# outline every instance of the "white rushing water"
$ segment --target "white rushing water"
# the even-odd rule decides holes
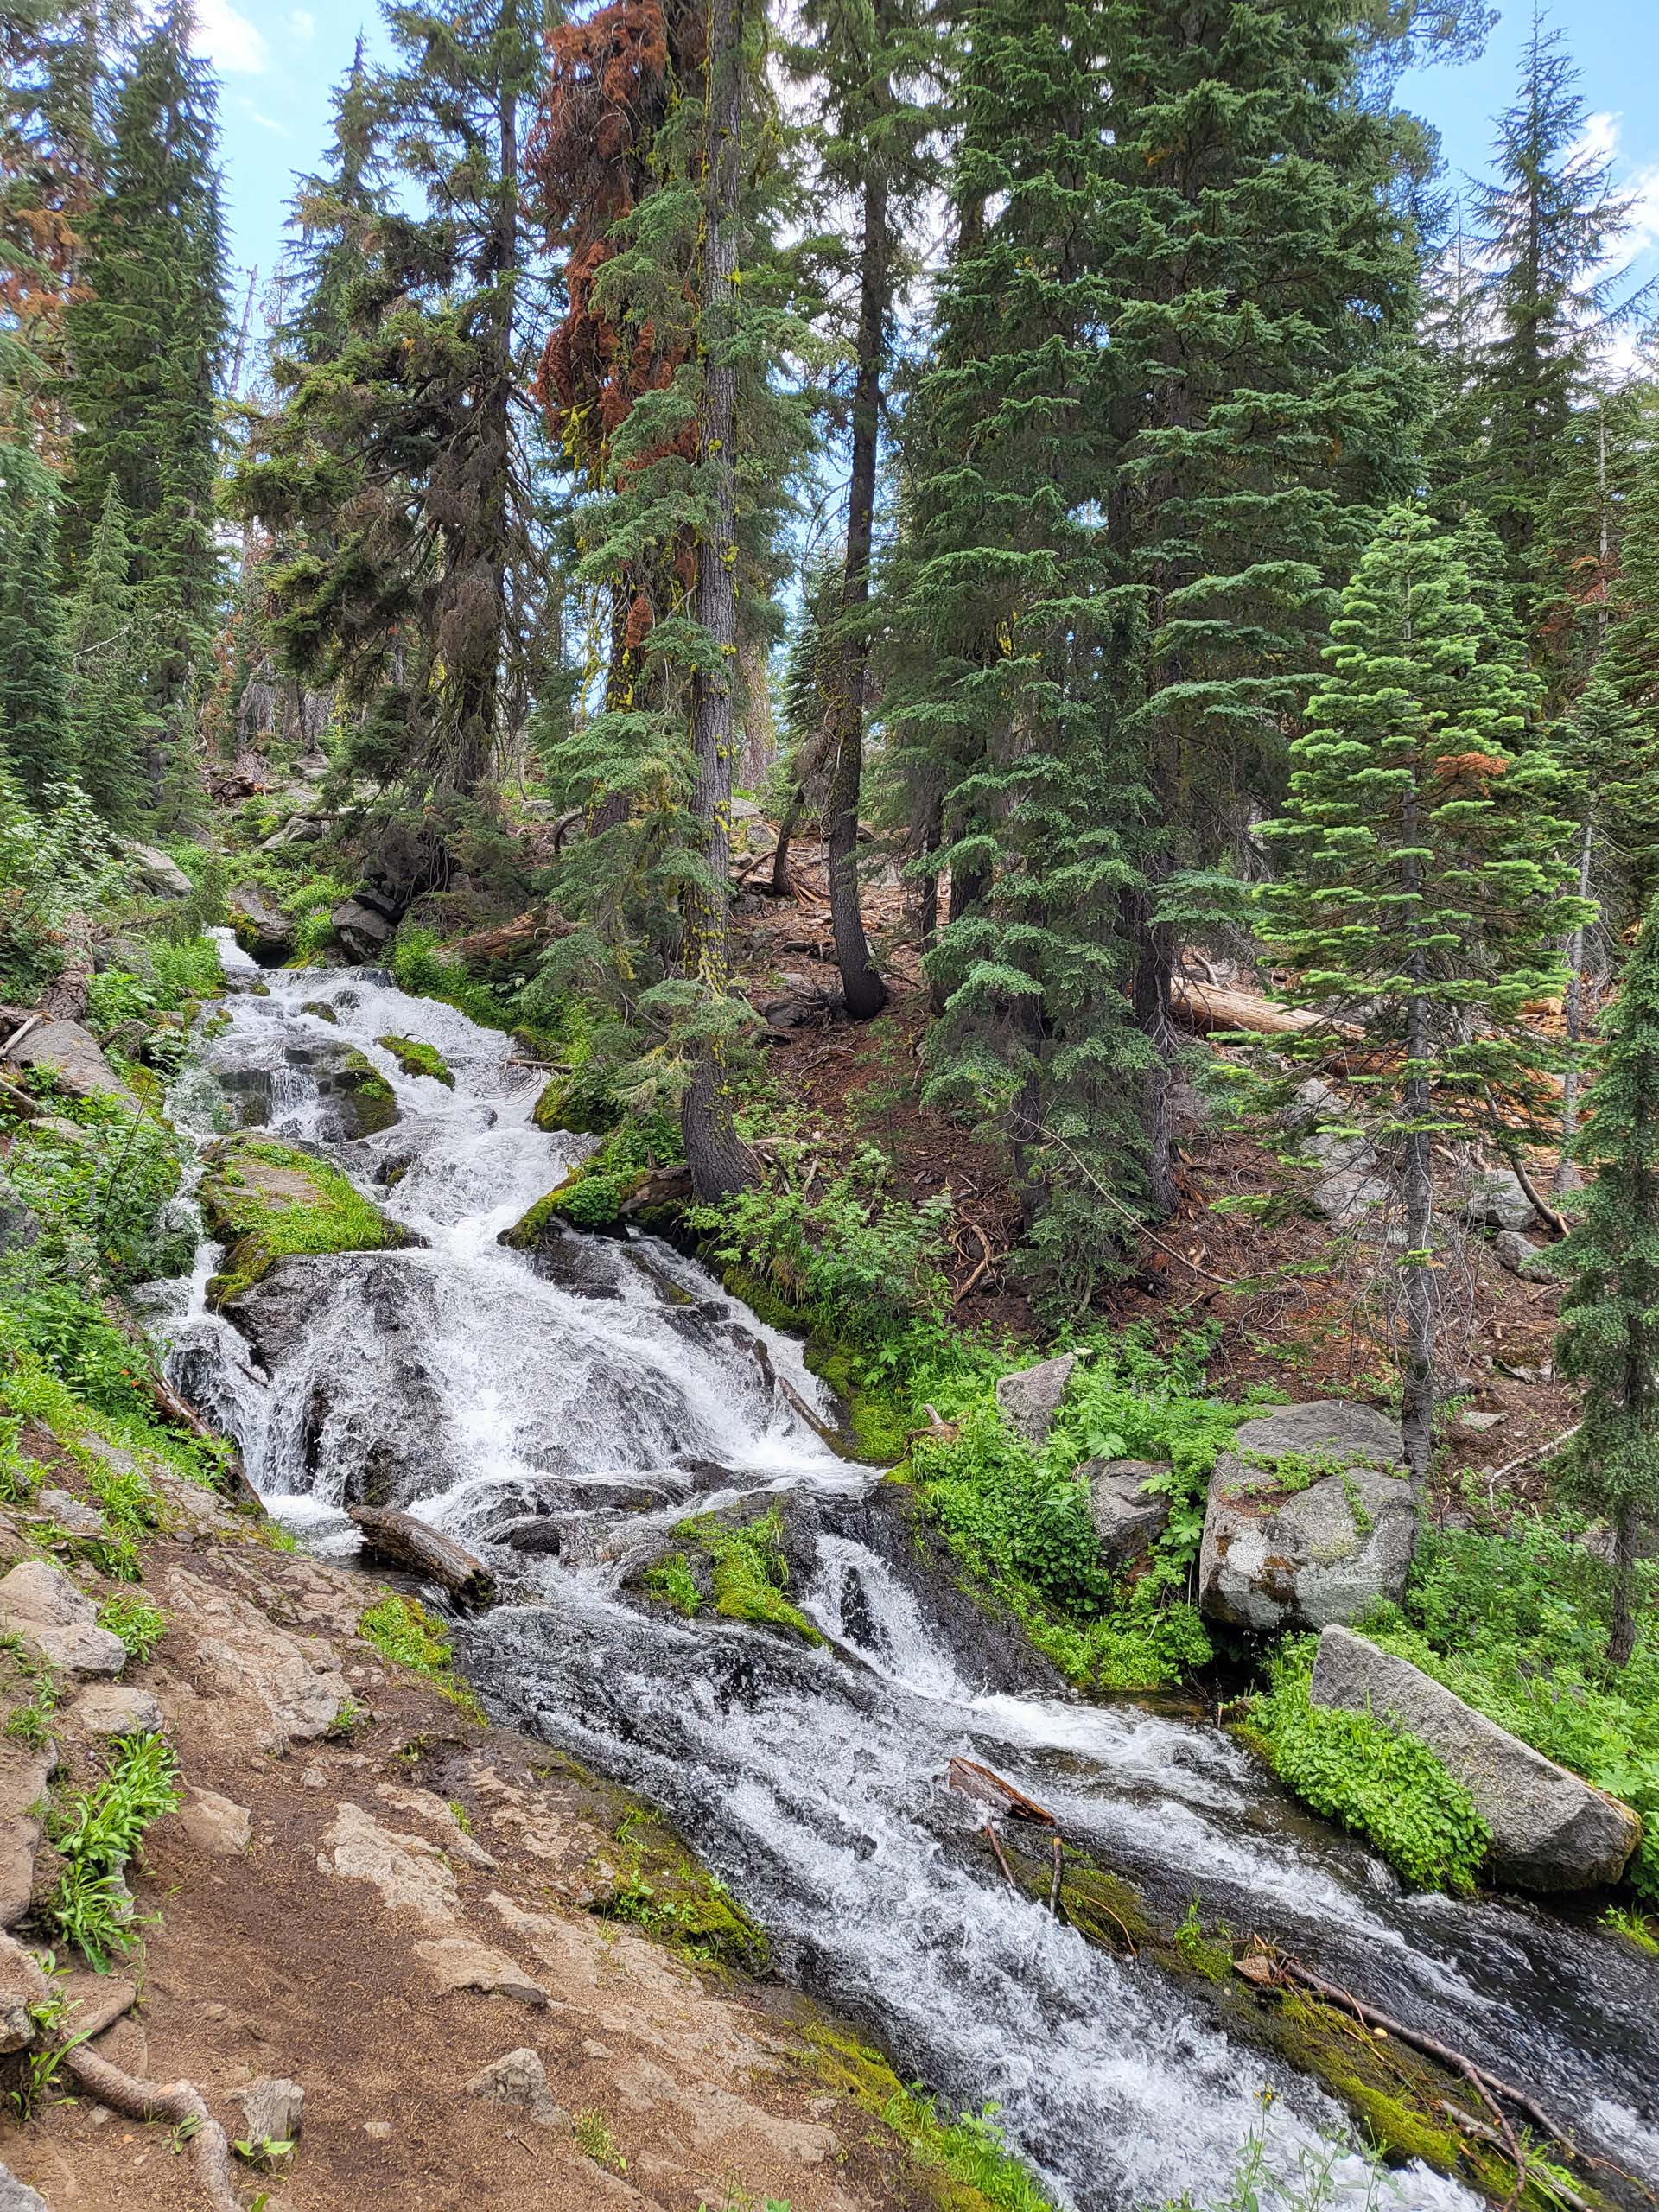
[[[272,974],[267,995],[240,995],[174,1096],[175,1112],[205,1135],[241,1118],[324,1151],[421,1242],[409,1251],[284,1262],[230,1321],[207,1313],[207,1249],[172,1325],[174,1373],[234,1432],[267,1504],[322,1548],[355,1545],[345,1505],[367,1498],[405,1505],[487,1553],[512,1599],[464,1630],[467,1662],[493,1704],[660,1801],[768,1929],[789,1971],[866,2023],[954,2109],[999,2106],[1003,2129],[1062,2204],[1092,2212],[1220,2194],[1253,2132],[1287,2190],[1312,2161],[1333,2205],[1470,2206],[1474,2199],[1419,2165],[1377,2179],[1361,2156],[1327,2148],[1342,2117],[1323,2093],[1226,2033],[1186,1985],[1099,1950],[1001,1880],[968,1803],[940,1786],[953,1755],[977,1757],[1052,1808],[1067,1834],[1174,1907],[1199,1897],[1205,1924],[1256,1929],[1536,2089],[1630,2171],[1659,2181],[1656,1975],[1610,1939],[1516,1906],[1410,1897],[1374,1858],[1296,1812],[1236,1744],[1182,1714],[1033,1692],[1036,1670],[1000,1662],[994,1639],[953,1629],[865,1502],[875,1477],[842,1461],[798,1414],[777,1379],[828,1411],[796,1344],[762,1325],[696,1266],[653,1240],[565,1236],[533,1261],[497,1241],[591,1141],[537,1130],[530,1116],[542,1078],[512,1041],[364,970]],[[620,1586],[628,1552],[677,1517],[760,1490],[790,1500],[791,1548],[807,1550],[801,1599],[828,1638],[818,1650],[733,1621],[648,1618]],[[375,1135],[352,1139],[333,1072],[346,1046],[365,1053],[394,1091],[398,1118]],[[390,1033],[435,1044],[455,1082],[407,1076],[377,1039]],[[557,1550],[508,1549],[503,1532],[535,1516]]]

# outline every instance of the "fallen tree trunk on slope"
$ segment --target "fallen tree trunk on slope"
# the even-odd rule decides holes
[[[1170,982],[1171,1014],[1187,1026],[1205,1033],[1242,1030],[1264,1035],[1296,1035],[1326,1027],[1334,1037],[1349,1037],[1359,1033],[1353,1025],[1330,1021],[1309,1009],[1287,1007],[1260,994],[1224,988],[1178,973]]]
[[[494,1578],[480,1560],[461,1544],[410,1514],[391,1509],[353,1507],[349,1516],[363,1532],[365,1548],[380,1559],[416,1572],[444,1588],[460,1605],[474,1605],[488,1604],[494,1596]]]

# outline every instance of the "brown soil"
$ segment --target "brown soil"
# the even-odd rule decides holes
[[[474,1722],[420,1676],[388,1666],[356,1624],[385,1588],[347,1569],[269,1548],[257,1522],[169,1478],[161,1479],[173,1528],[143,1547],[143,1589],[166,1612],[169,1631],[152,1662],[124,1677],[159,1698],[189,1802],[152,1828],[133,1889],[149,1924],[135,1967],[139,2002],[94,2047],[134,2075],[194,2081],[233,2139],[246,2129],[232,2093],[257,2075],[289,2076],[305,2089],[303,2131],[290,2167],[247,2185],[271,2191],[269,2212],[451,2212],[483,2205],[554,2212],[629,2206],[683,2212],[784,2201],[796,2212],[897,2212],[935,2201],[899,2139],[814,2074],[802,2005],[779,1986],[690,1964],[664,1944],[603,1916],[623,1875],[632,1800],[527,1739]],[[63,2101],[0,2127],[0,2160],[44,2193],[55,2212],[196,2212],[201,2195],[166,2130],[123,2120],[89,2101]],[[550,2126],[466,2090],[479,2070],[524,2045],[539,2051],[561,2117]],[[97,1764],[68,1705],[59,1714],[65,1762],[57,1792],[92,1780]],[[441,1986],[460,1944],[484,1948],[482,1979],[521,1985],[521,1996]],[[77,1472],[38,1432],[25,1443],[71,1486]],[[611,2141],[626,2171],[596,2162],[576,2139],[585,2114],[590,2147]],[[348,1697],[369,1714],[342,1737],[334,1719]],[[237,1848],[233,1808],[246,1808],[251,1837]],[[76,1578],[100,1599],[113,1589],[82,1568]]]

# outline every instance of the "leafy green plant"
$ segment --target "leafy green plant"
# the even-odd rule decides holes
[[[1283,1782],[1315,1810],[1366,1836],[1407,1879],[1423,1887],[1468,1892],[1490,1847],[1491,1836],[1468,1792],[1427,1746],[1369,1713],[1313,1706],[1309,1695],[1317,1638],[1296,1637],[1284,1643],[1269,1664],[1269,1689],[1251,1701],[1249,1731]]]
[[[359,1733],[372,1724],[373,1716],[368,1706],[353,1696],[347,1696],[342,1702],[323,1733],[327,1740],[349,1742]]]
[[[628,2163],[620,2152],[611,2127],[602,2113],[595,2110],[588,2110],[575,2115],[573,2121],[573,2134],[578,2147],[598,2165],[620,2173],[626,2173]]]
[[[142,1597],[120,1594],[105,1600],[99,1609],[98,1624],[117,1635],[126,1647],[129,1661],[144,1664],[154,1654],[166,1634],[166,1618],[159,1608]]]
[[[1649,1917],[1618,1906],[1611,1906],[1601,1915],[1602,1924],[1649,1955],[1659,1957],[1659,1929]]]
[[[138,1848],[144,1832],[154,1821],[180,1805],[176,1756],[161,1735],[151,1732],[128,1738],[116,1749],[101,1785],[79,1794],[48,1821],[48,1834],[66,1866],[46,1917],[62,1936],[79,1948],[96,1970],[106,1972],[111,1955],[125,1955],[136,1942],[135,1925],[122,1872]]]
[[[686,1554],[677,1551],[645,1573],[641,1579],[643,1588],[689,1618],[696,1616],[702,1605],[702,1594],[690,1568]]]
[[[724,1617],[789,1629],[810,1644],[822,1643],[823,1638],[810,1621],[785,1597],[790,1575],[782,1547],[783,1527],[780,1511],[775,1507],[760,1518],[737,1525],[724,1525],[705,1516],[683,1524],[683,1535],[704,1552],[711,1565],[714,1611]]]
[[[296,2139],[264,2137],[257,2139],[234,2139],[230,2145],[238,2158],[257,2171],[267,2171],[291,2156],[297,2146]]]

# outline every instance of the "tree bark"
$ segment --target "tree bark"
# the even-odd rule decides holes
[[[1615,1515],[1612,1567],[1611,1620],[1608,1656],[1611,1664],[1620,1667],[1628,1664],[1636,1649],[1637,1625],[1637,1560],[1640,1522],[1635,1506],[1626,1503]]]
[[[1567,945],[1567,979],[1563,1008],[1570,1052],[1563,1072],[1560,1151],[1554,1186],[1558,1195],[1578,1187],[1580,1179],[1571,1154],[1578,1128],[1579,1074],[1578,1048],[1583,1038],[1585,929],[1582,920],[1576,924]],[[1593,844],[1593,819],[1587,800],[1580,830],[1577,893],[1581,900],[1588,899]]]
[[[735,305],[741,127],[740,0],[709,0],[705,155],[705,224],[702,275],[700,340],[703,359],[697,467],[711,515],[698,556],[696,612],[718,664],[700,664],[693,683],[691,734],[695,768],[692,810],[702,830],[702,876],[690,886],[685,902],[684,966],[710,1001],[724,1001],[729,990],[728,932],[734,674],[736,658],[734,435],[737,376],[729,352]],[[720,1041],[716,1036],[699,1044],[682,1116],[694,1193],[700,1203],[716,1201],[745,1187],[751,1179],[747,1157],[735,1131],[729,1084]]]
[[[785,897],[791,895],[792,882],[789,864],[790,843],[802,811],[803,791],[798,783],[791,791],[781,821],[778,829],[770,880],[770,890],[774,896]]]
[[[858,826],[869,653],[868,613],[880,429],[880,386],[886,339],[888,246],[887,181],[879,158],[871,166],[863,193],[861,287],[848,525],[841,609],[840,683],[832,708],[831,754],[825,813],[831,922],[846,1007],[853,1019],[867,1020],[880,1013],[887,1001],[887,989],[872,963],[863,924],[857,874]]]
[[[1138,949],[1132,983],[1132,1000],[1136,1021],[1155,1056],[1146,1078],[1144,1102],[1148,1197],[1154,1219],[1167,1219],[1179,1203],[1179,1191],[1174,1172],[1173,1083],[1173,1031],[1170,1017],[1174,955],[1173,941],[1168,927],[1150,919],[1144,894],[1136,899],[1135,933]]]
[[[1404,1093],[1408,1128],[1406,1135],[1404,1185],[1407,1250],[1402,1267],[1408,1341],[1402,1416],[1402,1445],[1413,1484],[1421,1497],[1426,1491],[1429,1471],[1435,1406],[1434,1357],[1436,1340],[1437,1304],[1429,1249],[1433,1215],[1432,1138],[1427,1124],[1430,1103],[1427,1077],[1408,1073]],[[1421,1067],[1426,1063],[1428,1046],[1426,1001],[1415,995],[1408,1003],[1407,1065]]]

